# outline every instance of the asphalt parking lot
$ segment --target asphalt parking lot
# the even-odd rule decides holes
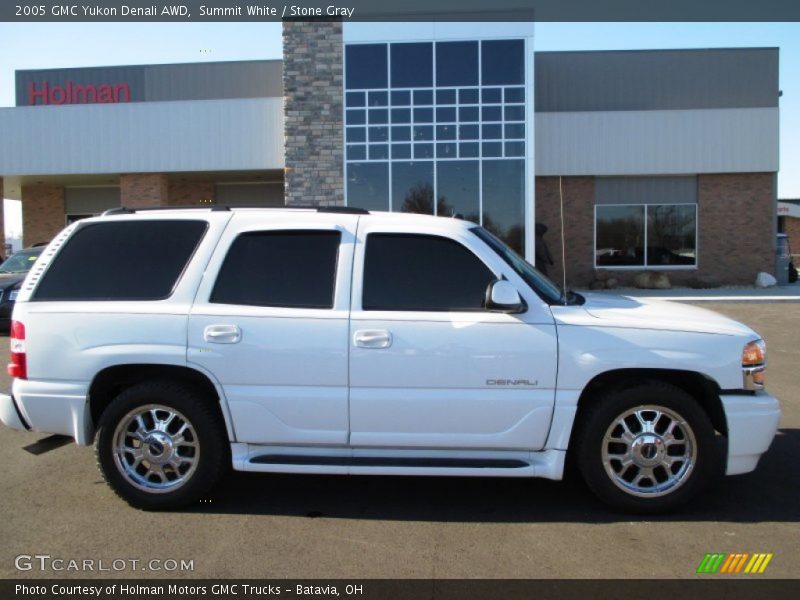
[[[130,508],[112,494],[95,468],[93,451],[70,444],[36,455],[22,449],[46,436],[0,428],[1,518],[0,577],[102,577],[409,578],[575,578],[691,578],[706,552],[774,552],[774,557],[763,577],[797,577],[800,554],[800,396],[797,383],[800,370],[800,303],[758,303],[701,304],[747,323],[763,335],[769,347],[768,389],[782,400],[781,431],[755,473],[726,479],[686,510],[670,516],[645,519],[608,511],[578,482],[483,479],[230,475],[207,501],[190,510],[171,513],[143,513]],[[140,566],[116,572],[19,571],[14,567],[17,555],[47,554],[55,558],[102,561],[194,560],[193,571],[142,571]],[[8,377],[1,375],[0,386],[7,389]],[[0,347],[7,348],[7,338],[0,338]]]

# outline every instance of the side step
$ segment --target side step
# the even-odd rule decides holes
[[[370,456],[320,456],[298,455],[283,455],[273,454],[252,457],[249,462],[256,464],[272,465],[309,465],[351,467],[409,467],[432,468],[461,468],[476,469],[489,468],[512,469],[528,467],[529,463],[521,460],[499,459],[443,458]]]
[[[535,452],[520,450],[456,450],[436,448],[367,448],[265,445],[235,442],[231,444],[232,466],[237,471],[272,473],[413,476],[540,477],[557,480],[562,478],[566,451],[550,449]]]

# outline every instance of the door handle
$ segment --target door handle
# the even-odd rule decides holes
[[[235,325],[221,324],[216,325],[209,325],[204,328],[204,341],[211,343],[229,344],[238,343],[241,339],[242,335],[239,327]]]
[[[359,347],[376,349],[387,348],[391,346],[392,342],[392,335],[389,331],[383,330],[360,330],[355,332],[354,337],[354,344]]]

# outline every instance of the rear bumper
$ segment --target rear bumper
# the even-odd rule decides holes
[[[40,382],[15,379],[12,388],[12,395],[0,394],[0,419],[7,426],[13,429],[31,430],[39,432],[66,435],[74,438],[79,445],[91,445],[93,434],[93,428],[87,402],[87,385],[67,382]]]
[[[24,420],[18,407],[13,397],[7,394],[0,394],[0,421],[6,426],[12,429],[19,430],[29,430],[30,428]]]
[[[761,391],[753,394],[731,395],[720,396],[725,413],[728,430],[728,454],[726,474],[730,475],[746,473],[754,470],[762,454],[767,451],[776,433],[781,413],[778,400],[765,392]]]

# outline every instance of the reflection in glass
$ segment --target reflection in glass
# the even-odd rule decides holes
[[[411,104],[411,95],[410,91],[391,91],[391,102],[393,106],[407,106]]]
[[[442,216],[462,215],[465,219],[478,223],[480,219],[479,212],[479,162],[475,160],[468,161],[446,161],[437,163],[438,214]]]
[[[369,93],[369,107],[377,107],[386,106],[388,103],[388,95],[386,91],[373,91]]]
[[[365,128],[361,127],[348,127],[346,130],[346,140],[348,143],[355,142],[366,142],[366,132]]]
[[[392,159],[411,159],[411,144],[392,144]]]
[[[366,145],[347,145],[346,154],[348,160],[366,160]]]
[[[432,90],[415,90],[413,96],[415,106],[416,105],[433,105],[433,94]]]
[[[696,265],[696,205],[648,205],[647,210],[647,266],[670,265]]]
[[[392,109],[391,114],[391,118],[393,123],[411,123],[411,109],[407,108],[399,108],[397,109]]]
[[[524,90],[523,86],[518,88],[507,88],[505,91],[505,103],[520,103],[524,102]]]
[[[509,160],[484,160],[482,166],[483,218],[483,226],[519,253],[522,254],[524,250],[524,187],[525,181],[524,160]]]
[[[387,109],[370,109],[368,115],[368,120],[369,124],[383,124],[388,123],[388,113]]]
[[[436,132],[437,140],[456,140],[456,125],[438,125],[436,128]]]
[[[611,206],[597,205],[596,210],[596,266],[644,266],[644,206],[639,205],[619,206]]]
[[[432,71],[433,67],[432,60],[432,43],[393,43],[391,47],[391,87],[432,87]]]
[[[459,92],[459,102],[462,104],[478,104],[478,89],[460,89]]]
[[[479,156],[479,144],[476,142],[471,142],[467,143],[459,143],[459,153],[461,158],[473,158]]]
[[[436,47],[436,85],[444,87],[478,85],[478,42],[437,42]]]
[[[346,110],[346,125],[362,125],[366,123],[366,111],[359,109],[357,110]]]
[[[346,92],[346,107],[361,107],[365,106],[365,92]]]
[[[501,103],[501,88],[484,88],[482,91],[482,99],[484,104],[489,103]]]
[[[428,161],[424,162],[397,162],[392,164],[392,197],[393,209],[397,211],[426,214],[434,214],[433,201],[433,162]]]
[[[348,206],[365,208],[371,210],[389,210],[389,176],[388,163],[348,163],[347,168],[347,200]]]
[[[483,157],[502,157],[502,143],[498,142],[482,142],[482,153]]]
[[[450,89],[443,90],[436,90],[436,103],[439,105],[450,105],[456,103],[456,90]]]
[[[388,140],[388,127],[369,127],[369,142],[383,142]]]
[[[481,85],[520,85],[524,83],[524,40],[497,40],[482,42],[481,69],[482,75]]]
[[[352,44],[346,46],[345,52],[346,68],[346,89],[386,88],[388,83],[387,44]]]
[[[410,141],[411,137],[411,127],[407,126],[394,126],[391,128],[392,140],[395,141]]]
[[[388,159],[389,150],[387,144],[374,144],[369,146],[369,160],[377,160]]]
[[[413,137],[415,141],[429,141],[433,140],[433,127],[425,125],[423,126],[415,126],[413,129]]]
[[[437,143],[436,152],[437,158],[457,158],[457,143]]]
[[[525,144],[521,141],[514,141],[510,142],[505,142],[505,157],[520,157],[524,156]]]
[[[414,114],[414,121],[417,123],[429,123],[433,122],[433,108],[415,108],[413,112]]]
[[[431,143],[418,143],[414,145],[414,158],[420,159],[424,159],[433,158],[434,149],[434,145]]]

